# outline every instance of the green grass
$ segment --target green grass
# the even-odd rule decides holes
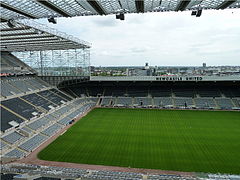
[[[91,164],[117,166],[169,170],[193,172],[229,173],[240,174],[240,112],[208,111],[176,110],[158,110],[97,108],[93,110],[86,116],[79,121],[64,134],[60,136],[52,143],[38,154],[39,158],[44,160]]]

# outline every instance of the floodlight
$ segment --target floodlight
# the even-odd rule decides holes
[[[53,18],[55,17],[52,17],[48,18],[48,20],[49,23],[57,24],[57,21]]]
[[[118,13],[120,14],[116,14],[116,19],[125,20],[125,18],[124,13]]]

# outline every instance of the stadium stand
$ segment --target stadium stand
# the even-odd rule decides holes
[[[49,122],[49,120],[45,117],[41,117],[43,118],[38,119],[35,121],[27,125],[30,129],[35,130],[37,130],[42,127],[48,124]]]
[[[58,95],[54,93],[49,90],[45,90],[45,91],[38,92],[37,94],[47,99],[48,99],[54,103],[58,105],[60,105],[64,104],[67,100],[66,100],[60,96],[58,96]]]
[[[20,140],[24,138],[25,137],[20,134],[14,131],[14,132],[11,133],[7,135],[2,137],[3,140],[11,144],[13,144]]]
[[[191,83],[185,82],[155,82],[141,81],[137,82],[133,81],[120,82],[116,81],[104,82],[92,82],[90,81],[64,87],[60,89],[45,82],[38,77],[36,71],[24,63],[8,51],[1,52],[1,65],[0,72],[5,75],[1,76],[1,139],[0,144],[1,156],[20,158],[26,156],[44,142],[64,127],[73,122],[78,116],[83,114],[96,105],[109,106],[122,106],[140,108],[144,107],[167,108],[178,108],[221,109],[233,110],[240,107],[240,90],[239,85],[235,82],[220,83],[214,82],[206,82],[208,83],[196,82]],[[31,178],[34,179],[58,180],[51,175],[61,175],[61,177],[75,179],[79,178],[84,179],[188,179],[196,179],[191,176],[171,175],[167,174],[153,175],[137,173],[125,172],[102,171],[68,168],[32,165],[13,165],[3,164],[2,170],[6,173],[1,173],[1,179],[13,179],[18,175],[14,173],[27,173],[34,174],[37,172],[46,177]],[[67,8],[56,1],[51,1],[49,6],[40,6],[42,2],[38,1],[38,6],[34,6],[35,1],[23,2],[32,4],[31,9],[32,14],[32,8],[39,7],[38,17],[45,16],[45,11],[52,15],[51,7],[54,7],[55,15],[58,16],[66,11],[64,16],[69,13]],[[89,1],[84,2],[80,2],[80,6],[77,5],[79,11],[83,9],[90,14],[80,13],[84,15],[103,14],[96,11],[96,4],[98,11],[104,11],[104,14],[113,14],[106,6],[108,3],[100,1],[93,2]],[[14,10],[14,19],[19,12],[25,16],[23,11],[29,11],[22,4],[20,8],[11,7],[19,3],[11,3],[14,1],[4,1],[0,3],[6,6],[1,8],[5,12],[7,7],[8,11]],[[139,5],[139,1],[134,1],[133,6],[129,6],[131,12],[140,12]],[[230,177],[217,175],[208,175],[212,179],[230,179]],[[175,2],[176,8],[167,10],[178,11],[186,2],[179,1],[180,5]],[[221,4],[215,2],[214,7],[221,9]],[[234,7],[238,6],[237,1],[231,1]],[[145,5],[145,11],[155,11],[156,9],[151,10]],[[90,47],[87,42],[80,47]],[[188,1],[190,3],[189,8],[194,6],[195,3]],[[7,21],[7,31],[11,30]],[[77,11],[72,12],[71,16],[75,16]],[[58,6],[64,10],[59,12]],[[208,9],[209,7],[203,5],[202,7]],[[73,45],[79,47],[75,41]],[[152,8],[156,8],[154,4],[152,4]],[[5,37],[5,43],[9,40]],[[64,3],[69,5],[70,1]],[[166,8],[174,7],[168,5]],[[27,26],[24,30],[31,28]],[[45,33],[39,33],[40,36]],[[95,7],[91,7],[93,3]],[[7,16],[11,16],[10,12]],[[86,8],[86,3],[89,3]],[[226,6],[225,2],[222,4]]]
[[[71,101],[73,98],[68,95],[67,95],[60,91],[56,89],[50,89],[50,91],[51,91],[57,95],[63,98],[68,101]]]
[[[132,104],[139,106],[145,107],[146,106],[152,106],[152,98],[141,97],[138,97],[134,98],[134,103]]]
[[[213,98],[197,98],[195,99],[196,107],[199,108],[216,108],[216,103],[215,103]]]
[[[172,95],[171,88],[167,87],[151,86],[149,91],[150,91],[151,96],[154,97],[171,97]]]
[[[41,132],[44,134],[48,136],[52,136],[53,135],[59,130],[63,127],[62,126],[56,123],[55,124],[49,127],[43,131]]]
[[[141,87],[137,86],[131,86],[127,88],[127,92],[126,94],[131,97],[144,97],[148,96],[148,87],[144,86],[139,86]]]
[[[57,106],[57,105],[50,101],[46,98],[42,97],[42,96],[35,93],[31,93],[33,94],[29,94],[21,97],[23,99],[36,106],[36,107],[40,107],[48,111],[52,109],[52,108]]]
[[[240,99],[232,99],[233,103],[234,103],[235,107],[240,107]]]
[[[36,148],[43,142],[47,139],[47,137],[40,134],[39,134],[35,136],[23,143],[19,146],[20,148],[29,152],[35,149]]]
[[[104,97],[103,99],[102,97],[101,105],[104,106],[108,106],[112,104],[110,103],[114,104],[112,103],[113,101],[111,97]]]
[[[7,130],[8,129],[13,128],[11,127],[17,126],[23,122],[24,122],[24,120],[18,116],[12,113],[6,109],[4,107],[0,106],[1,114],[1,131],[3,131],[3,132]]]
[[[2,151],[10,146],[6,145],[8,144],[6,143],[1,140],[0,141],[0,151]]]
[[[118,105],[123,106],[132,106],[133,105],[132,100],[132,98],[128,97],[118,97],[115,103],[116,106],[120,106]]]
[[[13,75],[20,74],[34,74],[36,73],[33,69],[23,62],[10,53],[6,51],[1,51],[1,67],[0,72],[2,73],[15,74]]]
[[[173,107],[173,103],[172,98],[168,97],[156,97],[152,100],[154,101],[154,105],[158,107]]]
[[[5,174],[1,173],[1,180],[13,180],[14,178],[14,176],[18,175],[16,174],[12,174],[8,173],[10,174]]]
[[[230,98],[215,98],[215,100],[218,105],[221,109],[231,109],[235,106],[234,105],[231,100]]]
[[[14,149],[12,150],[6,154],[6,156],[11,157],[15,157],[20,158],[26,155],[26,153],[18,149]]]
[[[12,98],[7,100],[1,101],[1,104],[5,107],[15,112],[21,116],[27,119],[32,119],[30,118],[36,117],[42,113],[38,110],[32,105],[19,98]]]
[[[178,107],[192,107],[194,105],[193,102],[192,98],[173,98],[175,106]]]

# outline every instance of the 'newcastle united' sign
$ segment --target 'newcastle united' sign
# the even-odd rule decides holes
[[[204,78],[199,76],[195,77],[176,77],[172,76],[174,77],[156,77],[156,80],[159,81],[202,81],[203,79]]]
[[[180,81],[191,81],[195,82],[202,81],[240,81],[240,76],[238,75],[232,75],[230,76],[91,76],[90,79],[92,81],[173,81],[171,82]]]

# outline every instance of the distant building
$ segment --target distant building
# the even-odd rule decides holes
[[[145,70],[151,69],[150,68],[147,62],[145,64]]]
[[[206,68],[206,63],[203,63],[203,68]]]

